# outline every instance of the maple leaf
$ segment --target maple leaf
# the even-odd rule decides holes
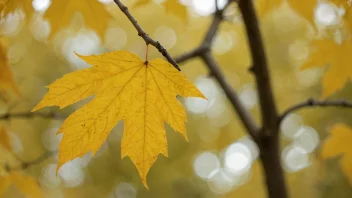
[[[337,124],[332,128],[330,132],[330,136],[326,139],[322,146],[322,150],[321,155],[324,159],[327,159],[337,157],[341,157],[340,161],[340,165],[343,171],[346,175],[351,185],[352,185],[352,154],[351,150],[352,132],[351,128],[343,124]]]
[[[187,97],[198,97],[205,98],[203,94],[180,72],[167,62],[161,59],[155,59],[145,63],[136,55],[126,51],[116,51],[96,56],[78,56],[93,67],[70,73],[48,86],[49,91],[42,100],[33,110],[34,111],[46,106],[55,106],[65,107],[91,95],[95,95],[94,99],[70,115],[64,122],[58,132],[65,134],[59,146],[59,155],[58,168],[68,161],[92,151],[93,155],[97,152],[106,139],[110,132],[119,120],[124,120],[124,130],[122,140],[121,157],[129,156],[137,168],[143,183],[147,188],[146,175],[159,154],[168,155],[167,148],[167,143],[164,126],[164,121],[170,124],[172,128],[179,132],[187,139],[185,127],[186,115],[184,110],[176,98],[176,95]]]
[[[347,81],[352,78],[352,71],[351,64],[352,58],[350,55],[352,48],[352,40],[348,40],[342,43],[343,44],[338,44],[332,40],[326,39],[322,39],[320,40],[315,40],[312,42],[313,50],[311,54],[307,60],[301,68],[301,69],[305,69],[315,67],[323,67],[329,64],[329,68],[325,74],[323,78],[323,99],[330,95],[343,88]]]
[[[0,145],[2,146],[9,151],[13,150],[12,149],[11,146],[11,143],[10,138],[8,133],[4,127],[0,125]]]
[[[20,92],[13,78],[12,72],[8,65],[7,54],[6,54],[4,46],[0,43],[0,86],[0,93],[6,94],[10,91],[14,92],[15,94],[20,95]]]
[[[105,31],[108,25],[108,21],[110,17],[103,4],[98,2],[97,0],[53,0],[49,8],[45,13],[44,18],[48,19],[51,25],[51,32],[49,38],[54,34],[63,28],[67,27],[70,23],[72,18],[76,12],[80,12],[85,19],[85,24],[87,28],[90,28],[95,30],[101,38],[104,38]]]
[[[37,181],[33,178],[22,174],[18,172],[12,172],[8,175],[0,176],[0,196],[8,189],[10,185],[13,185],[17,187],[22,193],[28,197],[33,198],[39,198],[43,197],[42,193]]]
[[[186,21],[188,20],[188,16],[187,7],[179,2],[179,0],[167,0],[161,3],[166,10],[167,12],[171,13],[180,18],[184,21]],[[153,2],[152,0],[138,0],[134,5],[134,7],[139,7],[147,4]]]

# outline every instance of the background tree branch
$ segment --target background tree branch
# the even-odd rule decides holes
[[[8,164],[4,164],[2,165],[8,173],[9,172],[16,171],[25,170],[33,166],[38,165],[52,157],[56,154],[57,154],[58,151],[54,151],[50,152],[47,152],[35,159],[30,161],[24,161],[19,159],[20,163],[16,166],[9,166]]]
[[[306,101],[299,103],[290,107],[282,113],[279,119],[279,123],[277,124],[280,124],[285,117],[294,111],[301,110],[299,109],[305,108],[324,107],[335,107],[348,108],[352,108],[352,102],[351,102],[344,100],[316,100],[311,98]]]
[[[281,163],[279,129],[277,123],[279,119],[271,85],[269,69],[261,33],[259,28],[260,24],[257,18],[255,8],[252,0],[239,0],[238,4],[246,30],[252,58],[252,66],[250,69],[254,74],[255,77],[260,104],[262,123],[262,128],[259,134],[257,143],[260,151],[260,158],[262,165],[268,196],[270,198],[287,198],[288,195],[284,173]]]

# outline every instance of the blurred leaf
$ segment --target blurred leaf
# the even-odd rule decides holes
[[[258,0],[254,2],[256,2],[256,6],[257,12],[259,17],[263,17],[275,9],[276,9],[281,5],[282,1],[283,0]]]
[[[313,51],[311,55],[302,67],[304,69],[315,67],[323,67],[329,64],[329,68],[325,74],[323,80],[323,97],[325,98],[330,95],[343,88],[346,83],[352,76],[352,69],[351,64],[352,58],[350,55],[352,48],[352,40],[348,40],[342,43],[343,44],[338,44],[332,40],[324,39],[319,40],[312,41]]]
[[[0,125],[0,145],[2,146],[9,151],[11,151],[12,150],[11,145],[10,138],[7,131],[4,127]]]
[[[32,4],[32,0],[0,0],[0,13],[3,11],[4,16],[6,16],[11,13],[15,11],[17,9],[22,9],[29,20],[34,12]]]
[[[0,96],[2,92],[5,96],[3,96],[5,100],[6,98],[7,100],[7,95],[9,91],[11,91],[18,95],[20,95],[20,92],[17,86],[14,81],[12,73],[8,65],[7,54],[6,54],[4,46],[0,43]]]
[[[178,17],[184,21],[186,21],[188,20],[188,16],[187,7],[179,2],[179,0],[167,0],[162,3],[161,3],[166,10],[168,12]],[[139,7],[153,2],[152,0],[138,0],[134,7]]]
[[[349,181],[352,186],[352,149],[351,145],[352,139],[352,129],[342,124],[337,124],[331,129],[330,134],[330,135],[323,145],[322,148],[322,152],[321,154],[324,159],[328,159],[330,158],[342,156],[340,162],[341,167],[343,171],[346,175],[349,180]]]
[[[87,28],[90,28],[96,31],[101,38],[104,38],[105,31],[108,25],[108,21],[110,17],[103,4],[98,2],[97,0],[53,0],[50,7],[49,7],[44,16],[44,18],[48,19],[51,25],[51,31],[50,38],[56,33],[62,29],[69,26],[72,18],[76,12],[80,12],[83,16],[85,20],[85,24]]]
[[[95,56],[78,56],[94,67],[70,73],[48,86],[49,91],[44,98],[32,111],[38,110],[43,107],[56,105],[62,108],[92,95],[97,95],[94,99],[68,117],[58,131],[65,134],[59,146],[59,156],[58,169],[65,163],[90,151],[94,154],[98,151],[115,125],[120,120],[125,120],[121,149],[122,157],[129,156],[137,168],[143,183],[147,188],[146,175],[160,153],[168,157],[167,144],[164,126],[164,121],[168,122],[172,127],[187,138],[185,127],[186,115],[184,110],[176,98],[177,94],[185,97],[189,96],[205,98],[201,92],[180,72],[167,62],[161,59],[155,59],[149,62],[145,62],[136,55],[126,51],[117,51]]]
[[[314,12],[318,2],[317,0],[308,0],[304,1],[304,4],[302,1],[292,0],[288,0],[288,2],[292,9],[295,11],[304,18],[310,22],[310,24],[314,25],[315,24],[314,20],[315,22]]]
[[[0,177],[0,195],[2,195],[8,188],[11,184],[12,184],[18,188],[26,197],[33,198],[39,198],[43,197],[40,187],[37,181],[33,178],[22,174],[17,172],[11,172],[9,175]]]
[[[344,22],[346,23],[348,30],[349,28],[350,33],[352,33],[352,6],[349,6],[346,11],[345,15],[344,16],[345,21]]]

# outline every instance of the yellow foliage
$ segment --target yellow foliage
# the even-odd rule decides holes
[[[260,18],[263,17],[272,11],[272,10],[277,9],[282,2],[282,0],[257,0],[255,5],[257,10],[258,15]]]
[[[15,11],[17,9],[22,9],[27,17],[28,18],[30,18],[31,17],[33,13],[32,0],[0,0],[0,12],[3,11],[4,16],[6,16],[11,13]]]
[[[85,20],[85,24],[87,28],[90,28],[96,31],[101,38],[104,38],[105,31],[107,27],[110,16],[107,12],[103,4],[98,2],[97,0],[53,0],[51,5],[45,13],[44,18],[48,19],[51,25],[51,32],[50,37],[59,31],[63,28],[68,27],[70,23],[72,18],[77,11],[82,14]]]
[[[14,81],[13,77],[12,72],[8,65],[7,54],[6,54],[4,46],[0,43],[0,95],[4,94],[4,99],[6,99],[6,95],[10,90],[18,95],[20,95],[20,92],[17,86]]]
[[[345,84],[352,76],[352,69],[351,64],[352,58],[350,55],[352,48],[352,40],[348,40],[343,42],[342,44],[338,44],[332,40],[324,39],[313,41],[312,45],[314,49],[308,59],[302,67],[302,69],[310,68],[315,67],[323,67],[327,65],[329,68],[325,74],[323,80],[323,97],[325,98],[330,95],[343,88]]]
[[[9,186],[13,184],[15,186],[27,197],[32,198],[39,198],[43,197],[40,187],[36,180],[32,177],[26,176],[18,172],[12,172],[11,174],[3,176],[0,176],[0,196],[7,190]]]
[[[59,147],[59,156],[58,169],[65,163],[90,151],[95,154],[105,141],[110,132],[119,120],[124,120],[124,129],[121,152],[122,157],[129,156],[137,168],[142,181],[147,188],[146,175],[159,154],[167,155],[167,143],[163,121],[167,122],[187,139],[185,127],[186,115],[183,108],[176,98],[176,94],[186,97],[198,97],[205,98],[201,92],[180,72],[167,62],[161,59],[155,59],[146,63],[136,55],[126,51],[117,51],[95,56],[78,56],[94,67],[70,73],[48,86],[49,91],[42,100],[32,111],[38,110],[43,107],[56,105],[62,108],[94,94],[94,99],[70,115],[64,122],[58,132],[64,135]]]
[[[307,20],[312,24],[314,24],[314,12],[315,8],[317,5],[318,1],[316,0],[307,0],[302,3],[302,1],[292,0],[288,0],[288,2],[292,9],[300,15]]]
[[[329,137],[324,143],[322,147],[322,152],[321,154],[323,158],[327,159],[342,156],[340,162],[341,167],[343,171],[347,177],[350,183],[352,184],[352,153],[351,149],[352,135],[352,129],[342,124],[338,124],[334,126],[330,132],[330,136]]]
[[[12,151],[11,146],[10,138],[8,134],[8,133],[4,127],[0,125],[0,145],[4,147],[6,149],[10,151],[11,149]]]
[[[346,25],[352,35],[352,6],[350,6],[346,11],[344,19],[345,19],[344,22],[345,24],[346,22]]]
[[[293,0],[289,0],[287,1],[291,8],[300,15],[307,20],[312,24],[314,24],[314,10],[317,4],[317,0],[307,0],[302,3],[301,1]],[[258,0],[256,4],[257,11],[259,17],[263,17],[267,14],[276,9],[285,1],[282,0]]]
[[[167,0],[162,3],[162,4],[166,11],[180,18],[181,20],[186,21],[188,20],[188,16],[187,7],[179,2],[179,0]],[[139,0],[135,3],[134,7],[138,7],[154,2],[151,0]]]

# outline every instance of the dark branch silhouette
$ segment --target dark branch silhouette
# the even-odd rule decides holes
[[[265,177],[265,181],[267,188],[268,197],[273,198],[287,198],[288,195],[285,178],[283,169],[281,165],[280,148],[279,128],[277,124],[279,119],[276,107],[276,103],[273,96],[273,92],[271,84],[269,69],[259,24],[253,2],[252,0],[239,0],[239,7],[246,30],[252,58],[252,66],[250,69],[255,77],[260,104],[262,125],[262,128],[256,141],[260,150],[260,159],[262,163],[262,166]]]
[[[23,112],[19,113],[8,113],[0,115],[0,120],[7,120],[15,118],[19,118],[18,119],[22,118],[26,119],[31,118],[38,117],[50,119],[58,119],[58,120],[62,119],[66,119],[67,116],[61,115],[54,112],[45,113],[37,112]]]
[[[294,111],[295,111],[299,110],[303,108],[326,107],[335,107],[348,108],[352,108],[352,102],[347,101],[343,100],[316,100],[311,98],[306,101],[302,102],[292,106],[283,112],[281,116],[280,117],[278,125],[279,124],[280,124],[283,119],[288,115]]]

